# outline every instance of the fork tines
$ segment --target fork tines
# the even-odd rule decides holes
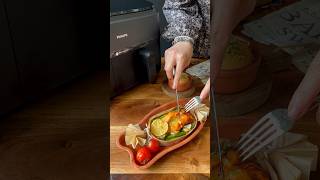
[[[238,150],[241,152],[240,157],[241,157],[243,161],[250,157],[258,151],[260,150],[270,143],[279,136],[283,134],[285,131],[281,129],[281,126],[278,119],[274,116],[272,112],[270,112],[259,120],[247,133],[242,136],[237,144]]]
[[[189,99],[189,101],[184,107],[186,112],[190,111],[192,109],[197,106],[201,103],[200,97],[198,96],[193,97],[190,101]]]

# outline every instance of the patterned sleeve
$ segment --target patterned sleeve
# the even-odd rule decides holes
[[[187,37],[191,38],[193,42],[197,39],[202,23],[202,18],[199,11],[199,8],[197,0],[166,0],[163,7],[163,12],[165,16],[168,23],[167,27],[162,35],[165,39],[169,40],[173,40],[177,37]]]

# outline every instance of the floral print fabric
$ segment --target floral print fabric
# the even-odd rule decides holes
[[[173,41],[176,37],[183,36],[187,36],[193,39],[194,43],[194,56],[201,57],[209,57],[210,40],[209,35],[210,29],[210,0],[166,0],[163,7],[163,12],[166,18],[168,24],[164,31],[162,35],[166,40]]]

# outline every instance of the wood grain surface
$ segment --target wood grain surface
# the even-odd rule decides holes
[[[137,123],[148,113],[153,109],[165,103],[176,100],[174,99],[176,98],[167,96],[161,89],[161,83],[165,75],[163,71],[161,71],[158,76],[156,83],[152,84],[143,84],[138,86],[123,94],[112,99],[110,109],[110,174],[146,174],[155,173],[159,174],[176,173],[193,173],[210,174],[210,132],[209,123],[206,123],[205,127],[193,141],[174,151],[169,153],[153,165],[150,169],[144,170],[138,170],[133,167],[130,162],[128,153],[122,150],[116,146],[116,139],[120,133],[124,131],[125,127],[130,123]],[[196,93],[200,94],[201,89],[204,85],[200,83],[194,83]],[[192,63],[200,62],[203,60],[194,59]],[[204,102],[208,104],[208,101]]]
[[[210,172],[210,135],[210,128],[208,127],[203,128],[201,132],[190,142],[183,146],[169,153],[156,162],[155,164],[148,169],[144,170],[140,170],[136,169],[130,164],[129,155],[127,152],[120,149],[115,144],[116,140],[120,133],[124,131],[126,126],[110,126],[110,172],[117,174],[145,174],[154,173],[158,174],[171,173],[196,173],[209,174]]]
[[[113,180],[207,180],[209,179],[208,175],[185,173],[187,174],[113,174],[110,179]]]
[[[60,88],[43,98],[24,107],[1,119],[0,124],[0,180],[64,180],[79,179],[83,180],[100,179],[106,179],[105,171],[107,162],[106,134],[107,114],[105,109],[106,103],[106,71],[101,71],[87,77],[77,80],[71,84]]]

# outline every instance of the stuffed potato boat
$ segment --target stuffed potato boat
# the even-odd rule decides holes
[[[148,125],[148,132],[151,137],[155,138],[159,141],[162,146],[166,146],[173,143],[183,139],[185,137],[192,132],[195,128],[197,124],[197,120],[196,119],[191,113],[187,112],[185,112],[183,108],[178,112],[176,108],[173,108],[154,116],[149,120]]]

